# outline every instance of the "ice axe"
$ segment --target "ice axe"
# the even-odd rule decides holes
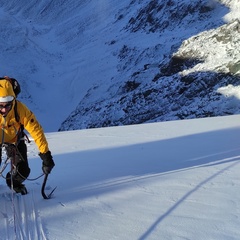
[[[50,199],[51,197],[51,196],[57,187],[57,185],[47,196],[45,192],[45,187],[47,182],[48,176],[48,174],[44,174],[44,179],[42,184],[41,193],[44,199]]]

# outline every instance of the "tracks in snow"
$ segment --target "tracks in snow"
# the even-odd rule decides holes
[[[47,240],[47,237],[45,233],[39,213],[35,201],[34,196],[34,192],[31,192],[24,196],[15,194],[8,191],[8,192],[0,194],[0,240],[12,239],[19,240]]]

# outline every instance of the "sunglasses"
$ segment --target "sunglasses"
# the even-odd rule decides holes
[[[0,105],[0,110],[5,109],[10,109],[12,107],[12,103],[8,103],[4,105]]]

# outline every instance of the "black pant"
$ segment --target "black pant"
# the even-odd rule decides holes
[[[27,153],[27,147],[24,140],[20,140],[19,144],[17,145],[17,149],[15,149],[15,152],[14,163],[12,163],[14,166],[13,170],[7,173],[6,177],[6,181],[7,185],[11,188],[11,184],[13,184],[13,187],[17,187],[23,183],[29,175],[30,173],[30,169],[28,164]],[[12,149],[7,149],[11,147],[10,146],[6,148],[7,152],[7,155],[9,151],[12,151]]]

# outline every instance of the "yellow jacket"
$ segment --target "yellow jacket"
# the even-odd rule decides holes
[[[46,139],[42,128],[38,121],[37,121],[35,116],[24,104],[19,101],[17,101],[17,111],[19,115],[19,122],[16,121],[15,116],[14,110],[14,106],[16,103],[14,99],[13,107],[12,108],[6,117],[3,117],[0,113],[0,137],[1,143],[16,143],[17,141],[17,135],[20,130],[20,125],[21,123],[24,127],[29,133],[34,140],[38,148],[41,153],[45,153],[49,150],[48,148],[48,144]]]
[[[21,128],[21,123],[29,133],[34,140],[38,148],[40,153],[45,153],[49,150],[47,141],[43,130],[41,126],[37,120],[34,114],[21,102],[14,99],[13,102],[13,106],[5,118],[0,113],[0,144],[5,143],[17,143],[18,134]],[[9,87],[7,83],[3,82],[6,80],[2,80],[0,84],[0,98],[8,95],[16,97],[11,87],[6,91],[4,87],[5,86]],[[15,119],[15,115],[14,108],[15,104],[17,104],[17,110],[19,117],[19,122]]]

